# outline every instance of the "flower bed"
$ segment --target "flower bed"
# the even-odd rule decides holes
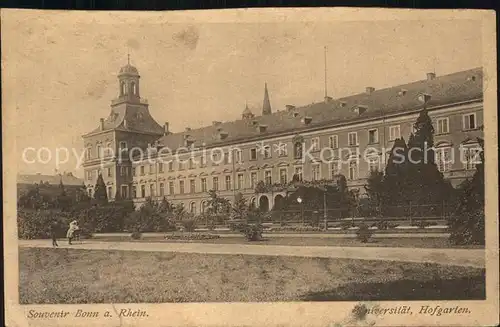
[[[203,240],[216,239],[220,238],[220,235],[209,234],[203,233],[183,233],[181,234],[175,234],[165,235],[165,239],[168,240]]]
[[[321,227],[303,226],[282,226],[278,227],[272,227],[268,229],[265,229],[266,232],[299,232],[314,231],[318,231],[318,232],[322,230]]]

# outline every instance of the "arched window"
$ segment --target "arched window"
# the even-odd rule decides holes
[[[205,213],[207,209],[208,205],[208,202],[204,200],[204,201],[201,202],[201,208],[200,206],[201,212],[201,213]]]
[[[137,95],[137,89],[136,84],[135,82],[131,82],[131,87],[132,93],[133,95]]]
[[[126,93],[126,86],[125,82],[122,81],[120,84],[120,95],[125,95]]]
[[[195,214],[196,214],[196,204],[195,202],[191,202],[189,206],[189,209],[190,213]]]
[[[102,149],[101,145],[97,145],[97,156],[99,159],[102,155]]]
[[[89,160],[91,159],[91,154],[92,150],[91,152],[92,147],[91,146],[87,146],[86,151],[86,159]]]
[[[297,159],[301,159],[303,154],[303,143],[300,141],[298,141],[294,143],[294,158]]]

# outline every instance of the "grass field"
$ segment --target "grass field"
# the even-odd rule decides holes
[[[98,241],[107,241],[118,242],[122,241],[145,242],[189,242],[219,244],[241,244],[264,245],[315,246],[352,246],[356,247],[360,246],[381,247],[400,247],[423,248],[484,248],[484,246],[477,246],[473,245],[465,246],[457,246],[450,244],[447,238],[439,237],[413,238],[371,238],[368,243],[363,243],[355,238],[340,238],[318,237],[274,237],[270,235],[264,237],[263,241],[249,242],[243,237],[221,237],[217,239],[205,240],[167,240],[162,237],[147,237],[141,240],[132,240],[129,236],[109,237],[101,237],[94,239]]]
[[[443,266],[432,264],[400,263],[362,260],[231,255],[218,255],[153,252],[96,251],[71,249],[31,248],[19,248],[20,272],[20,303],[27,304],[115,303],[159,302],[284,301],[317,301],[340,300],[346,301],[391,300],[434,300],[485,299],[485,269]]]

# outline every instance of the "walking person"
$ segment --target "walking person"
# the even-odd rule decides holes
[[[58,247],[57,238],[57,236],[59,228],[59,224],[57,220],[53,220],[50,226],[50,231],[52,242],[52,246],[54,247]]]
[[[72,245],[72,239],[73,239],[75,235],[75,231],[79,229],[76,219],[69,224],[69,228],[67,232],[67,236],[69,245]]]

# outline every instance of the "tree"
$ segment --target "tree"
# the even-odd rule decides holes
[[[485,207],[484,160],[484,140],[478,137],[477,141],[481,148],[479,156],[480,162],[476,164],[476,171],[471,180],[467,180],[462,183],[459,188],[459,199],[457,209],[449,219],[448,223],[450,231],[450,241],[455,244],[485,244]]]
[[[381,204],[382,198],[386,197],[386,191],[384,187],[384,173],[377,171],[373,171],[375,172],[371,172],[367,180],[367,184],[365,185],[365,189],[367,193],[368,197],[370,214],[374,214],[381,215]]]
[[[102,174],[99,174],[96,183],[94,190],[94,198],[97,204],[104,204],[108,203],[107,193],[106,188],[106,186],[103,179]]]
[[[406,202],[409,196],[408,193],[408,148],[404,139],[405,138],[399,138],[394,141],[393,147],[390,152],[385,171],[385,175],[383,181],[383,190],[387,190],[387,192],[383,192],[380,195],[381,206],[392,205],[398,205]]]
[[[66,193],[64,185],[61,178],[59,185],[59,192],[60,192],[57,196],[55,202],[55,207],[63,211],[68,211],[73,204],[73,203],[72,199]]]
[[[245,219],[250,208],[246,200],[241,193],[237,193],[235,197],[235,200],[232,207],[233,218],[236,219]]]

